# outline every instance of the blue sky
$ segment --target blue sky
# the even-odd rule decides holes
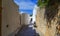
[[[29,14],[33,14],[33,10],[35,5],[37,4],[37,0],[14,0],[14,1],[18,6],[19,4],[19,12],[24,12]]]

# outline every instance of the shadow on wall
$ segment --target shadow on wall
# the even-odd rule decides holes
[[[18,27],[15,31],[9,34],[8,36],[15,36],[15,34],[17,34],[19,30],[20,29],[22,28]]]
[[[49,23],[50,26],[51,24],[51,20],[53,20],[53,18],[55,22],[55,19],[54,17],[58,15],[58,8],[59,2],[56,0],[51,0],[48,2],[48,6],[47,4],[45,8],[45,12],[44,16],[46,19],[47,25]]]
[[[58,14],[59,13],[58,10],[60,10],[58,9],[58,6],[60,6],[60,0],[49,0],[48,5],[46,5],[46,7],[45,7],[45,14],[44,14],[44,17],[46,19],[47,25],[49,29],[51,27],[51,21],[53,20],[54,22],[56,18],[53,17],[58,17]],[[59,22],[57,21],[57,23],[59,23],[60,21]],[[59,24],[58,24],[59,25]],[[60,28],[59,29],[60,29]],[[59,30],[60,31],[60,30]]]

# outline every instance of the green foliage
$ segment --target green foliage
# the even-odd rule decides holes
[[[48,4],[49,0],[38,0],[38,4],[37,5],[41,7],[42,7]]]

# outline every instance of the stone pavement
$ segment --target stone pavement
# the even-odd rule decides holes
[[[29,25],[25,27],[21,30],[17,32],[19,33],[16,34],[16,36],[39,36],[36,32],[36,31],[33,27],[33,25]]]

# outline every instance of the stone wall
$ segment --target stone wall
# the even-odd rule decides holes
[[[56,36],[56,28],[58,19],[57,14],[54,18],[56,19],[51,20],[51,27],[49,29],[46,21],[46,20],[44,16],[45,11],[45,7],[41,8],[38,8],[37,10],[36,21],[37,29],[36,27],[37,32],[41,35],[39,36]],[[58,15],[60,12],[60,8],[58,12],[59,12]]]
[[[2,0],[2,9],[3,7],[2,12],[2,19],[1,30],[2,36],[10,36],[11,34],[11,36],[15,33],[13,32],[16,32],[19,27],[21,26],[20,23],[20,15],[18,11],[18,7],[19,8],[13,1],[14,0]]]

